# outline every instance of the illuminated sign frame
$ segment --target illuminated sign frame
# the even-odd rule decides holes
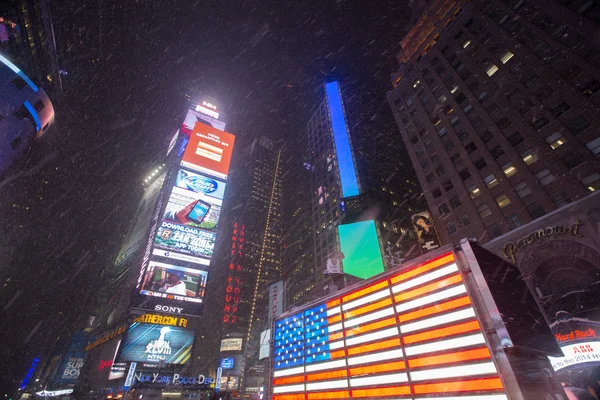
[[[486,340],[464,278],[453,253],[448,252],[428,262],[417,264],[358,286],[340,295],[309,305],[303,309],[286,314],[275,323],[273,364],[273,400],[282,400],[296,397],[349,399],[360,398],[396,398],[413,395],[418,399],[443,393],[450,398],[467,398],[476,394],[495,399],[507,399],[505,388]]]

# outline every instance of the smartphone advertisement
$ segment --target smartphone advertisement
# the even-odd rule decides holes
[[[198,303],[202,303],[205,291],[208,272],[164,263],[151,261],[144,277],[140,294],[149,296]]]
[[[209,260],[213,255],[216,237],[216,233],[194,227],[189,224],[184,224],[164,219],[158,229],[155,241],[155,249],[164,250],[163,252],[152,252],[154,254],[170,258],[181,259],[194,262],[203,265],[209,265]],[[177,257],[178,253],[188,257]]]
[[[187,168],[197,171],[209,174],[221,179],[226,179],[228,173],[233,147],[235,137],[229,133],[221,131],[208,125],[200,123],[196,123],[190,137],[190,140],[184,153],[181,165]]]

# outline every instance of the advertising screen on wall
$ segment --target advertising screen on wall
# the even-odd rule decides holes
[[[374,276],[384,271],[384,267],[378,238],[374,220],[370,220],[343,225],[339,225],[338,229],[341,251],[344,257],[342,261],[343,269],[344,273],[364,279]]]
[[[348,290],[344,293],[309,306],[297,312],[289,313],[275,321],[273,360],[273,400],[296,398],[334,399],[427,398],[466,399],[470,397],[503,400],[508,398],[488,346],[461,273],[452,253],[445,253],[436,259],[396,271]]]
[[[186,149],[183,155],[182,166],[190,169],[209,174],[221,179],[226,179],[228,173],[233,147],[235,137],[231,134],[201,123],[196,123],[192,132]]]
[[[138,362],[148,364],[185,364],[189,361],[195,336],[194,331],[177,327],[140,323],[132,323],[129,328],[120,353],[118,360],[122,362]]]
[[[170,299],[199,303],[203,301],[208,273],[205,271],[152,261],[151,260],[145,275],[140,293],[144,295]]]
[[[187,114],[183,123],[183,131],[187,133],[188,132],[192,131],[196,123],[202,123],[210,125],[212,127],[221,131],[224,131],[226,126],[225,122],[219,120],[213,117],[192,109],[188,109]]]

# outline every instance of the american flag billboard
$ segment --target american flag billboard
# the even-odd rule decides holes
[[[446,253],[438,258],[423,264],[418,264],[367,283],[346,293],[292,314],[287,314],[275,322],[274,341],[272,400],[354,399],[423,399],[427,398],[495,400],[507,399],[506,392],[493,359],[461,272],[452,253]]]

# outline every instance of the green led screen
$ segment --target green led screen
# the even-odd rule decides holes
[[[368,221],[359,222],[343,225],[339,225],[338,228],[341,250],[344,256],[342,262],[344,273],[364,279],[366,279],[385,271],[381,255],[378,238],[374,220]]]

